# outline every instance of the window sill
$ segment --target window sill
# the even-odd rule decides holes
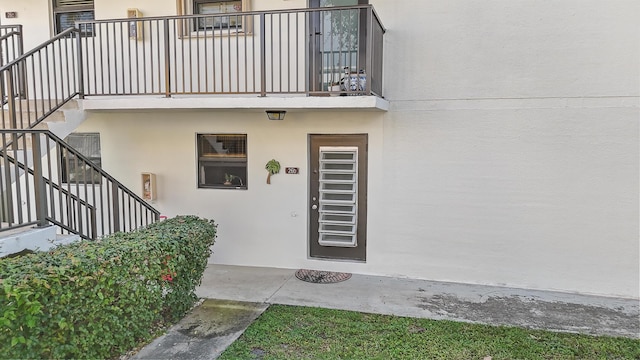
[[[85,183],[80,181],[76,182],[74,181],[68,182],[64,182],[64,180],[61,184],[66,187],[67,186],[102,186],[102,183],[100,182],[87,182]]]
[[[246,32],[242,30],[235,30],[231,31],[225,30],[217,30],[213,31],[209,30],[200,30],[198,31],[192,31],[179,35],[178,38],[182,40],[188,39],[209,38],[218,38],[236,36],[244,37],[253,36],[253,32],[250,31]]]
[[[234,190],[248,190],[247,186],[226,185],[199,185],[198,188],[201,189],[215,189]]]

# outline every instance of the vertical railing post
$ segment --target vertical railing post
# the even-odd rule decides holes
[[[16,117],[17,117],[15,100],[14,93],[14,74],[11,67],[6,69],[5,79],[6,81],[6,89],[5,93],[7,97],[7,102],[9,122],[10,129],[17,129],[17,121]]]
[[[0,40],[0,67],[4,66],[4,58],[3,51],[5,40]],[[7,43],[7,54],[8,52],[8,41]],[[3,35],[1,31],[0,34],[1,37]],[[8,55],[7,56],[8,58]]]
[[[91,233],[90,234],[90,238],[94,241],[97,237],[97,228],[96,209],[91,207],[90,212],[90,222],[91,220],[90,229]]]
[[[265,98],[266,94],[266,34],[265,13],[261,12],[259,17],[260,21],[260,60],[261,82],[261,91],[260,96]]]
[[[27,99],[26,84],[27,83],[26,76],[26,72],[25,68],[26,62],[21,61],[18,65],[18,71],[20,91],[19,94],[22,99]],[[16,59],[23,55],[24,50],[23,35],[23,29],[22,25],[17,25],[18,36],[17,37],[17,53],[15,57]]]
[[[120,222],[119,210],[118,187],[117,183],[113,182],[112,183],[112,199],[113,219],[113,223],[114,233],[117,232],[121,231]]]
[[[35,132],[31,134],[32,144],[34,191],[37,226],[42,227],[48,226],[48,222],[46,218],[47,202],[45,184],[45,182],[43,174],[42,159],[43,154],[41,148],[41,138],[40,133]],[[25,170],[25,178],[27,174]]]
[[[165,18],[163,22],[164,24],[164,46],[165,68],[165,97],[171,97],[171,86],[170,77],[171,73],[170,68],[170,44],[169,23],[169,19]]]
[[[373,13],[373,8],[370,4],[367,9],[367,32],[366,37],[367,41],[366,50],[366,74],[365,76],[369,78],[366,80],[366,84],[365,95],[371,95],[373,72],[373,48],[374,44],[373,31],[373,22],[374,18]]]
[[[3,218],[3,221],[8,223],[10,226],[14,224],[15,215],[14,214],[15,211],[19,211],[17,207],[18,206],[14,206],[13,197],[13,186],[6,185],[4,191],[3,196],[5,200],[7,212]],[[3,172],[5,184],[13,184],[13,179],[11,175],[11,163],[8,156],[6,147],[7,137],[8,133],[2,133],[2,147],[4,151],[0,152],[0,154],[4,160],[2,172]],[[15,133],[10,136],[11,142],[15,137]],[[1,206],[5,206],[3,203]]]
[[[77,65],[78,91],[78,95],[79,99],[84,99],[85,95],[84,84],[84,77],[83,58],[82,35],[79,27],[75,27],[77,31],[75,33],[76,38],[77,56]]]

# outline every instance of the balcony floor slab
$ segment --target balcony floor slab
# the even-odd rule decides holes
[[[80,101],[83,109],[87,111],[117,111],[170,109],[175,110],[211,109],[232,110],[251,110],[262,111],[268,109],[297,110],[333,110],[356,111],[379,111],[386,112],[389,108],[389,101],[376,96],[285,96],[279,97],[273,96],[261,97],[253,95],[218,95],[214,96],[194,95],[190,96],[174,96],[169,98],[161,96],[112,96],[90,97]]]

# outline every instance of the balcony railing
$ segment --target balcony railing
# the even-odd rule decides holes
[[[360,6],[239,13],[219,15],[198,15],[108,20],[80,22],[76,25],[83,36],[81,41],[84,95],[160,95],[215,94],[297,94],[316,95],[330,92],[354,95],[382,95],[382,52],[384,28],[371,5]]]

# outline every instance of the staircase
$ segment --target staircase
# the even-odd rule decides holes
[[[14,38],[22,34],[18,31],[8,32],[0,26],[0,96],[2,108],[0,115],[0,235],[14,233],[4,238],[13,238],[11,246],[28,238],[26,234],[16,235],[16,229],[42,229],[53,226],[58,234],[72,234],[84,239],[95,239],[118,231],[130,231],[157,221],[160,213],[130,190],[62,140],[86,118],[77,100],[83,98],[80,40],[78,29],[69,29],[24,54],[6,50],[16,48],[7,44],[21,43]],[[53,243],[50,232],[45,240],[27,240],[33,244],[39,242]],[[0,240],[0,257],[10,245]]]

